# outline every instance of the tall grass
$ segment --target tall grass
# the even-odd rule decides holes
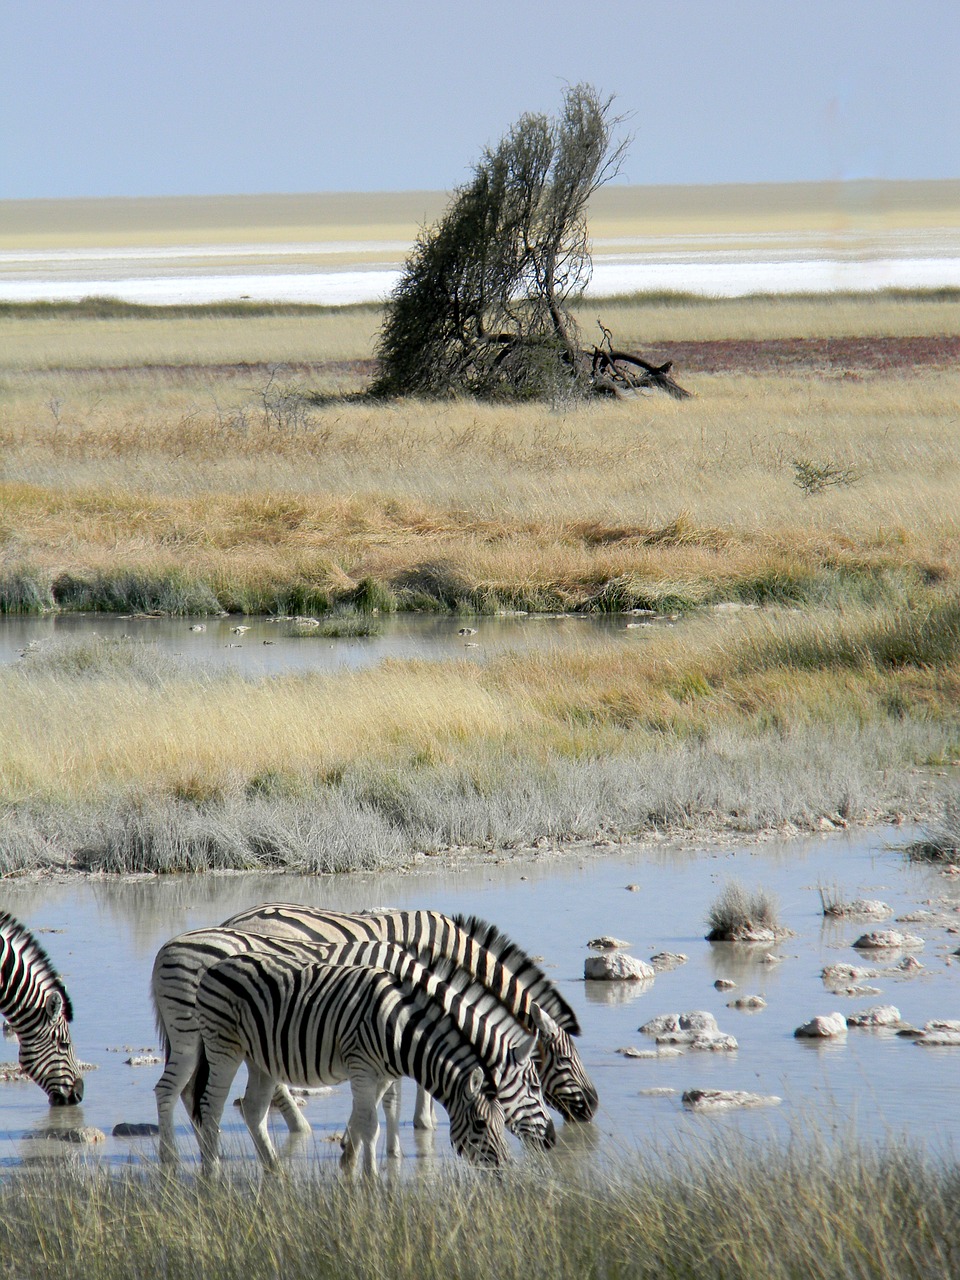
[[[912,653],[912,663],[849,663],[845,646],[820,644],[826,662],[796,663],[795,615],[782,614],[779,659],[775,618],[747,613],[625,642],[618,638],[568,650],[509,655],[480,664],[395,662],[364,671],[251,680],[166,659],[147,646],[99,642],[43,648],[0,672],[0,721],[30,726],[30,733],[0,737],[0,871],[52,865],[109,870],[178,870],[225,866],[333,870],[389,865],[449,846],[512,847],[537,841],[710,828],[742,831],[815,825],[822,816],[857,821],[922,810],[926,803],[914,765],[952,761],[960,751],[960,676],[955,651],[936,646]],[[820,632],[853,626],[849,616],[823,611],[809,625]]]
[[[899,1280],[956,1274],[959,1262],[956,1167],[898,1148],[821,1150],[814,1144],[795,1144],[788,1151],[734,1151],[726,1157],[710,1152],[674,1168],[643,1157],[611,1172],[510,1170],[501,1181],[462,1173],[407,1179],[381,1187],[353,1187],[323,1176],[198,1185],[169,1178],[25,1173],[0,1183],[0,1256],[10,1261],[10,1274],[29,1280],[49,1280],[67,1273],[76,1280],[102,1280],[139,1275],[216,1280],[293,1280],[348,1276],[428,1279],[562,1280],[566,1277],[715,1277],[719,1280],[851,1280]]]

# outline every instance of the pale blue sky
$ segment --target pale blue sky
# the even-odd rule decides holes
[[[448,189],[464,179],[471,163],[525,110],[556,111],[564,83],[585,80],[616,96],[635,136],[622,179],[641,184],[960,176],[960,3],[956,0],[738,0],[609,0],[600,6],[565,0],[420,0],[415,1],[234,0],[0,0],[0,198],[415,189]]]

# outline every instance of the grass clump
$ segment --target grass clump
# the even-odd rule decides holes
[[[925,829],[921,839],[910,844],[907,849],[908,855],[914,860],[960,866],[960,788],[954,788],[944,796],[939,815]]]
[[[779,906],[776,896],[763,888],[748,889],[740,881],[732,880],[726,884],[717,900],[710,908],[707,919],[710,930],[707,936],[708,941],[728,941],[773,940],[784,932],[779,916]]]

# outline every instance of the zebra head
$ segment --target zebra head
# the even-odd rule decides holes
[[[497,1095],[504,1113],[506,1127],[525,1143],[543,1150],[551,1149],[556,1143],[556,1129],[545,1102],[535,1056],[538,1034],[533,1034],[511,1049],[497,1072]]]
[[[44,1090],[52,1106],[77,1105],[83,1098],[84,1084],[72,1042],[68,1022],[69,1006],[60,990],[51,987],[43,994],[41,1002],[13,1024],[20,1043],[19,1063],[24,1073]]]
[[[531,1014],[538,1033],[538,1046],[539,1072],[543,1095],[549,1105],[557,1110],[566,1120],[584,1122],[589,1121],[595,1116],[599,1101],[597,1091],[585,1070],[570,1035],[545,1011],[535,1004],[531,1008]]]
[[[491,1167],[499,1167],[510,1160],[509,1150],[504,1134],[504,1114],[493,1085],[486,1079],[483,1067],[475,1066],[468,1076],[462,1077],[461,1085],[448,1107],[451,1142],[456,1152],[476,1164]]]

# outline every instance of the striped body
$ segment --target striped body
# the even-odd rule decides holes
[[[200,1026],[196,1008],[197,993],[205,971],[227,957],[258,951],[305,966],[322,957],[325,963],[376,966],[418,986],[455,1016],[459,1029],[467,1035],[491,1070],[508,1126],[522,1139],[542,1148],[554,1145],[555,1129],[546,1109],[532,1052],[537,1041],[477,981],[450,961],[438,961],[437,973],[424,967],[412,954],[391,944],[371,942],[319,947],[222,927],[183,934],[162,946],[155,960],[152,987],[158,1026],[166,1051],[166,1066],[155,1088],[158,1106],[161,1160],[175,1158],[173,1114],[177,1096],[190,1090],[200,1052]],[[302,1132],[308,1128],[285,1087],[280,1087],[276,1099],[290,1128]],[[387,1108],[389,1154],[400,1154],[396,1093],[391,1092]],[[546,1014],[534,1009],[532,1023],[549,1034],[556,1027]]]
[[[266,1128],[266,1113],[277,1081],[310,1087],[350,1081],[354,1101],[344,1146],[343,1166],[351,1171],[359,1160],[366,1173],[376,1173],[377,1108],[391,1082],[408,1074],[443,1103],[449,1113],[451,1141],[456,1150],[477,1163],[499,1166],[509,1158],[503,1132],[504,1119],[490,1067],[444,1005],[454,1010],[463,998],[449,990],[441,1001],[429,985],[366,965],[316,963],[261,950],[222,960],[206,969],[197,989],[196,1010],[203,1041],[194,1104],[204,1167],[210,1169],[219,1161],[219,1124],[229,1087],[242,1061],[248,1065],[248,1084],[242,1110],[262,1161],[272,1166],[277,1159]]]
[[[406,947],[422,958],[447,956],[476,978],[529,1031],[538,1030],[538,1069],[546,1102],[569,1120],[588,1121],[596,1114],[598,1095],[583,1066],[571,1037],[581,1032],[576,1015],[547,976],[524,951],[492,925],[476,917],[450,917],[434,911],[387,911],[351,914],[326,911],[293,904],[276,903],[259,906],[230,917],[223,925],[275,937],[321,944],[371,939]],[[548,1029],[536,1025],[531,1012],[535,1005],[556,1024]]]
[[[0,912],[0,1010],[18,1037],[20,1048],[19,1060],[22,1070],[45,1091],[52,1105],[71,1105],[81,1102],[84,1088],[79,1066],[74,1052],[68,1024],[72,1018],[72,1007],[63,983],[45,952],[26,928],[7,912]]]

